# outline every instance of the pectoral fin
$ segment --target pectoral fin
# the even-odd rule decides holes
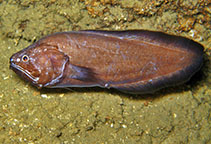
[[[81,81],[92,82],[97,82],[98,80],[97,75],[92,69],[84,67],[79,66],[71,65],[73,73],[71,76],[72,79],[76,79]]]

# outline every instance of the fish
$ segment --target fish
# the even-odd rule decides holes
[[[197,71],[199,71],[203,63],[203,55],[204,47],[199,43],[187,38],[155,31],[141,30],[110,31],[100,30],[83,30],[81,31],[77,31],[59,32],[46,36],[24,49],[12,55],[10,59],[10,68],[22,78],[38,88],[57,88],[80,87],[98,87],[110,89],[116,89],[125,93],[138,94],[154,93],[154,92],[163,88],[180,84],[187,82]]]

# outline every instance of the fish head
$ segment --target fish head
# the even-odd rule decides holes
[[[59,82],[60,82],[64,75],[65,67],[69,60],[69,57],[62,52],[60,52],[56,46],[54,46],[43,44],[36,44],[36,43],[18,52],[11,56],[10,61],[10,68],[21,77],[27,81],[31,82],[34,85],[39,88],[43,87],[47,87],[55,84]]]

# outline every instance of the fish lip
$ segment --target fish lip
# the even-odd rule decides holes
[[[13,63],[13,61],[11,57],[10,64],[10,69],[11,69],[17,74],[25,80],[30,82],[37,87],[41,87],[40,86],[37,82],[39,79],[40,78],[36,78],[29,73],[29,72],[25,70],[21,67]]]
[[[12,55],[10,58],[10,66],[11,68],[11,64],[14,62],[13,57]]]

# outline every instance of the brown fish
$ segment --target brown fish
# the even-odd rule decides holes
[[[161,88],[178,84],[183,83],[189,80],[193,74],[199,70],[203,61],[203,46],[198,43],[184,37],[168,35],[161,32],[157,32],[141,30],[129,30],[127,31],[76,31],[56,33],[45,37],[35,43],[13,55],[10,59],[10,68],[12,69],[19,75],[37,87],[59,88],[70,87],[93,87],[97,86],[105,88],[114,88],[129,93],[151,93]]]

